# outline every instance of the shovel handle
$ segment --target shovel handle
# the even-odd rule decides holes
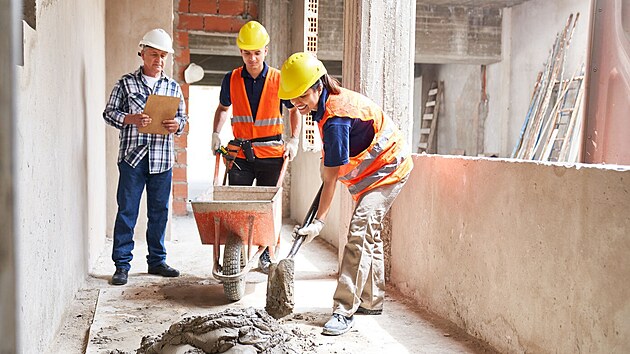
[[[322,183],[304,219],[301,228],[308,226],[312,222],[315,217],[317,212],[322,191],[323,187],[323,183]],[[290,251],[287,258],[292,258],[297,252],[303,243],[306,238],[306,235],[297,235]]]

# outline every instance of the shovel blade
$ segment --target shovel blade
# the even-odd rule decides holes
[[[294,275],[295,263],[292,258],[281,259],[277,264],[273,263],[270,266],[268,277],[266,300],[266,305],[265,309],[269,315],[276,319],[281,318],[292,313],[295,305],[294,294]]]

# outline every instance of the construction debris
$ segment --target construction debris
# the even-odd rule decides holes
[[[583,100],[584,80],[584,65],[580,66],[570,78],[565,78],[565,62],[567,50],[570,44],[579,16],[579,12],[575,17],[571,14],[568,19],[564,30],[558,34],[552,50],[547,61],[544,71],[539,73],[526,117],[517,143],[511,157],[530,160],[569,162],[577,162],[581,143],[582,118],[580,112]]]
[[[140,348],[136,350],[136,354],[160,354],[183,353],[193,354],[202,353],[264,353],[268,354],[297,353],[288,342],[294,337],[284,330],[279,323],[263,310],[258,310],[250,307],[243,309],[228,309],[222,312],[201,316],[188,317],[171,325],[167,331],[158,336],[146,336],[142,338]],[[124,353],[119,351],[113,351],[117,353]]]

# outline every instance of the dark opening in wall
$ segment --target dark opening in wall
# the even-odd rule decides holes
[[[23,0],[23,19],[31,28],[36,29],[36,0]]]
[[[36,0],[23,0],[22,3],[23,7],[22,9],[23,21],[27,23],[32,29],[36,30]],[[21,22],[17,27],[19,41],[16,44],[18,48],[18,54],[16,59],[17,65],[22,66],[24,65],[24,48],[23,50],[24,35],[23,26]]]

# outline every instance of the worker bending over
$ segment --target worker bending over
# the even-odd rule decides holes
[[[306,236],[305,243],[309,242],[321,232],[332,202],[337,179],[346,185],[356,204],[351,219],[334,297],[333,315],[323,328],[323,334],[340,335],[351,329],[354,323],[354,313],[377,314],[382,313],[385,285],[384,272],[383,243],[381,238],[382,220],[407,180],[413,164],[400,131],[375,103],[361,94],[342,88],[336,80],[327,74],[327,70],[317,58],[307,53],[295,53],[286,60],[281,68],[280,99],[289,99],[301,114],[312,113],[313,120],[317,122],[323,143],[323,155],[321,173],[323,188],[316,217],[311,224],[302,228],[296,227],[297,234]]]
[[[257,186],[275,186],[279,178],[284,158],[293,159],[297,153],[298,148],[301,118],[296,108],[287,101],[281,102],[277,95],[280,82],[280,72],[265,63],[265,58],[268,53],[269,36],[265,28],[257,21],[249,21],[239,31],[236,43],[245,65],[226,74],[221,85],[220,102],[215,113],[212,140],[212,148],[214,152],[222,146],[219,134],[228,116],[228,108],[232,106],[231,125],[235,139],[241,147],[234,163],[228,173],[229,185],[252,186],[255,180]],[[290,133],[288,143],[284,143],[283,138],[284,126],[281,109],[281,103],[288,107],[290,118]],[[259,267],[267,274],[270,262],[269,252],[267,248],[259,259]]]

